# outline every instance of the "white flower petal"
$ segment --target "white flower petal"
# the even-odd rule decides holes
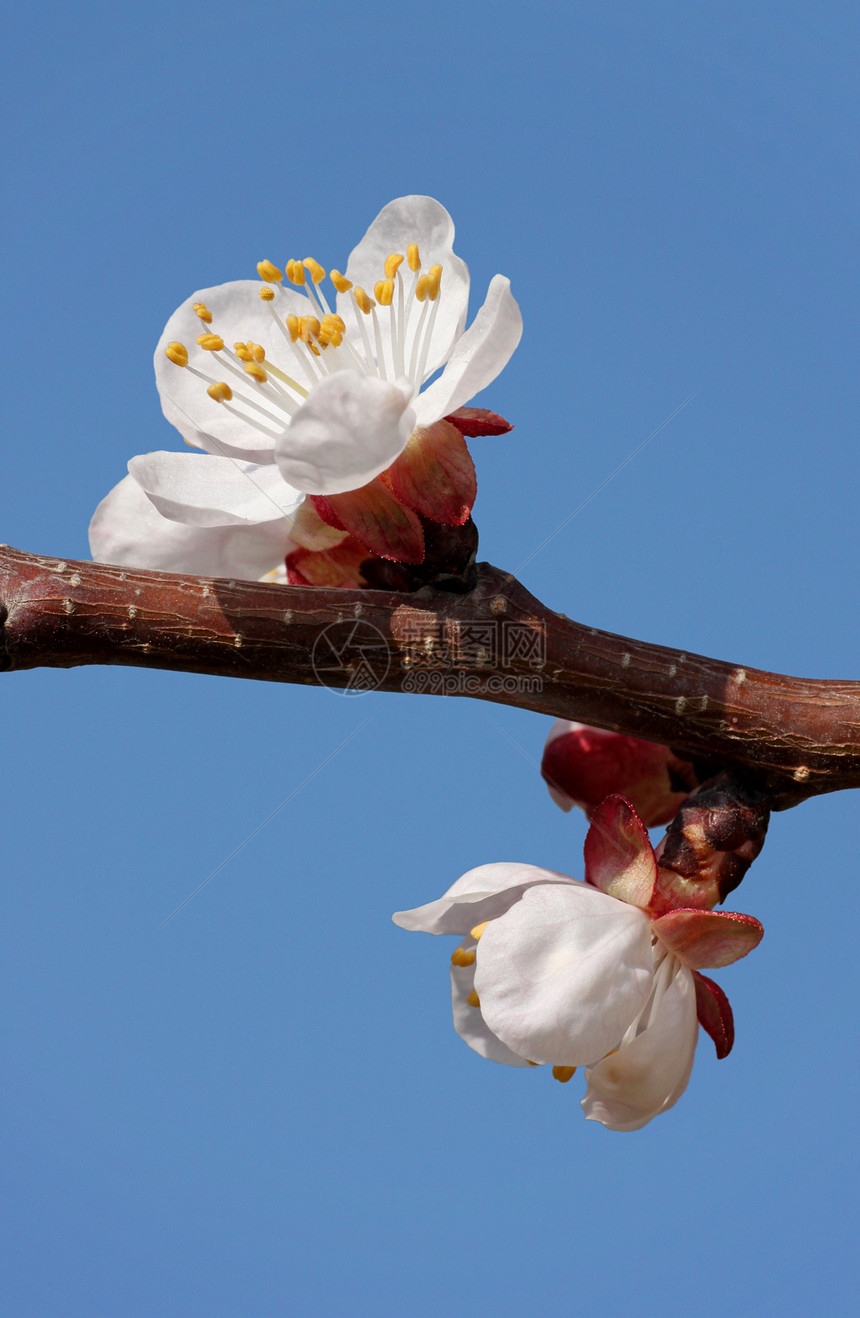
[[[418,425],[427,425],[461,407],[494,380],[507,363],[519,343],[522,332],[522,319],[519,307],[510,291],[510,281],[502,275],[496,275],[491,282],[486,300],[472,324],[455,345],[441,376],[419,395],[415,405]]]
[[[474,988],[475,965],[460,967],[451,964],[451,989],[453,1020],[456,1031],[469,1047],[483,1057],[502,1064],[523,1067],[528,1067],[528,1061],[516,1055],[490,1031],[484,1020],[480,1009],[467,1001]],[[474,940],[465,940],[463,946],[474,946]]]
[[[692,973],[682,966],[672,981],[647,1028],[630,1043],[585,1071],[588,1087],[582,1106],[587,1119],[599,1121],[610,1129],[624,1131],[639,1129],[655,1116],[671,1107],[686,1089],[692,1069],[698,1034],[695,987]]]
[[[155,375],[164,414],[190,444],[214,454],[271,462],[275,440],[289,422],[289,413],[278,405],[274,386],[258,386],[244,373],[244,369],[231,352],[234,342],[251,340],[264,348],[268,359],[306,389],[314,379],[290,345],[285,331],[274,322],[276,314],[282,327],[289,312],[302,316],[315,315],[316,309],[305,295],[290,288],[279,290],[272,304],[259,299],[260,281],[240,280],[196,292],[172,314],[155,350]],[[228,407],[215,401],[206,393],[209,382],[224,380],[235,393]],[[169,342],[180,342],[188,351],[189,366],[181,368],[164,355]],[[219,352],[205,351],[195,340],[206,331],[221,335],[226,349]],[[203,323],[194,312],[194,303],[203,303],[213,315],[211,323]],[[297,409],[302,399],[297,394],[290,397],[291,408]]]
[[[330,495],[355,490],[365,485],[387,468],[402,452],[414,423],[408,390],[348,371],[330,376],[318,384],[275,447],[275,458],[284,480],[309,494]]]
[[[423,272],[436,263],[442,266],[440,297],[426,370],[428,376],[444,363],[465,325],[468,304],[469,278],[467,265],[453,252],[454,226],[449,214],[439,202],[430,197],[414,195],[395,199],[383,208],[349,258],[346,275],[355,284],[362,286],[372,297],[375,283],[383,277],[385,259],[392,253],[406,254],[409,243],[417,243]],[[352,333],[358,317],[351,294],[338,294],[338,313],[345,318]],[[421,306],[416,302],[412,308],[406,342],[406,361],[409,362]],[[376,314],[389,362],[390,318],[385,308],[378,308]],[[407,298],[411,290],[413,276],[405,262],[400,271]]]
[[[90,525],[90,549],[96,561],[154,570],[256,580],[277,569],[291,548],[288,519],[280,519],[255,526],[193,527],[162,517],[142,489],[131,476],[127,476],[99,503]]]
[[[276,468],[207,455],[156,452],[133,458],[128,464],[130,473],[141,486],[163,516],[190,525],[205,527],[254,524],[283,519],[296,511],[304,497],[287,485]]]
[[[441,898],[419,907],[395,913],[391,919],[401,928],[435,934],[465,934],[478,923],[500,916],[514,904],[526,889],[536,884],[562,884],[575,885],[576,881],[560,873],[525,864],[505,862],[484,865],[470,870],[455,882]]]
[[[476,987],[488,1028],[516,1053],[539,1063],[580,1066],[602,1056],[615,1046],[646,1001],[652,984],[651,930],[646,914],[582,884],[536,886],[524,892],[519,902],[486,928],[478,948]]]

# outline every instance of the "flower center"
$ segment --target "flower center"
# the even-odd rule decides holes
[[[202,302],[193,305],[202,332],[195,337],[198,348],[211,355],[216,368],[210,372],[190,360],[187,345],[173,340],[164,351],[171,363],[197,376],[209,397],[258,431],[276,439],[308,396],[314,384],[337,371],[349,370],[388,382],[408,382],[415,394],[423,381],[441,298],[441,264],[422,271],[418,244],[410,242],[405,254],[391,253],[385,260],[381,278],[374,285],[373,296],[334,269],[329,275],[336,292],[347,296],[352,310],[352,325],[331,309],[321,286],[327,273],[314,258],[287,261],[284,273],[269,260],[258,262],[257,271],[263,282],[258,294],[271,315],[272,339],[266,346],[252,341],[230,341],[229,327],[216,324],[212,311]],[[285,275],[289,284],[305,293],[309,314],[296,314],[295,300],[284,288]]]

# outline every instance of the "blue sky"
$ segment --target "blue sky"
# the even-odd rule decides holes
[[[719,977],[734,1006],[739,1038],[731,1058],[717,1064],[705,1039],[685,1099],[639,1134],[617,1136],[581,1119],[579,1086],[482,1062],[459,1042],[449,1022],[446,943],[394,929],[389,913],[433,898],[473,864],[516,859],[580,874],[584,823],[553,808],[535,770],[549,720],[481,702],[373,694],[354,701],[314,689],[95,667],[3,678],[2,1087],[5,1310],[15,1315],[436,1314],[462,1308],[479,1317],[578,1308],[607,1314],[848,1313],[855,1264],[857,801],[842,795],[775,816],[766,848],[732,903],[765,923],[762,947]],[[257,260],[307,252],[338,267],[385,201],[410,191],[436,195],[453,215],[477,304],[495,271],[510,275],[526,324],[521,348],[482,400],[517,424],[510,437],[475,441],[481,556],[514,571],[546,603],[594,626],[751,665],[812,676],[860,677],[857,631],[857,9],[844,4],[484,4],[269,6],[264,13],[213,3],[152,4],[128,14],[99,2],[61,9],[37,1],[7,17],[3,75],[6,364],[2,539],[22,549],[85,558],[90,513],[133,454],[181,445],[159,412],[151,353],[169,313],[195,289],[250,274]],[[285,801],[283,807],[167,925],[168,915]],[[653,438],[579,513],[576,509],[653,433]]]

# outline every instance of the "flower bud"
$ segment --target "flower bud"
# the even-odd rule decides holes
[[[551,728],[544,750],[541,771],[553,800],[566,812],[576,805],[590,817],[607,795],[620,794],[630,800],[647,828],[668,822],[698,781],[692,764],[680,759],[666,746],[560,719]]]

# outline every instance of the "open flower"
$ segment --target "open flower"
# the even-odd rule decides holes
[[[331,293],[325,295],[326,270],[313,258],[287,261],[283,270],[266,259],[257,265],[259,279],[232,282],[196,292],[171,316],[155,352],[156,378],[165,415],[199,454],[159,452],[131,459],[128,472],[162,517],[196,529],[262,528],[254,546],[284,534],[307,495],[319,519],[355,552],[419,564],[425,555],[421,517],[451,525],[466,523],[476,494],[475,473],[463,436],[502,433],[511,428],[500,416],[464,405],[497,376],[517,346],[523,325],[507,279],[497,274],[471,326],[466,330],[469,287],[468,267],[453,251],[454,226],[446,210],[431,197],[411,196],[387,204],[348,259],[345,273],[330,271]],[[111,494],[99,509],[92,550],[97,557],[111,540],[114,519],[129,515],[132,498],[127,492]],[[141,524],[141,566],[147,565],[145,535],[153,529]],[[281,562],[296,546],[285,537]]]
[[[699,970],[731,964],[754,948],[764,933],[758,920],[742,914],[688,909],[668,910],[657,892],[657,864],[644,826],[627,800],[610,796],[595,813],[585,844],[585,883],[533,866],[508,863],[485,865],[462,876],[440,900],[392,917],[404,929],[465,936],[452,956],[451,981],[454,1026],[472,1049],[491,1060],[517,1066],[551,1065],[556,1079],[566,1082],[580,1065],[586,1068],[585,1116],[615,1130],[635,1130],[674,1104],[686,1088],[692,1068],[699,1024],[713,1037],[719,1057],[727,1054],[733,1043],[732,1013],[723,991]]]

